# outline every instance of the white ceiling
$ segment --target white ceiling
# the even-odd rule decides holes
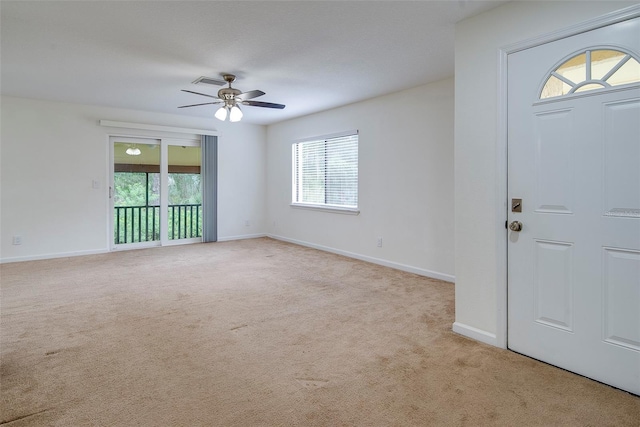
[[[421,85],[454,75],[454,23],[492,8],[505,1],[258,1],[49,1],[39,2],[2,0],[0,4],[1,24],[1,91],[3,95],[206,117],[212,117],[216,106],[177,109],[181,105],[208,102],[207,98],[179,91],[185,89],[214,94],[220,87],[190,84],[199,76],[219,78],[221,73],[233,73],[239,77],[234,86],[243,91],[259,89],[267,94],[255,100],[286,104],[284,111],[245,106],[243,122],[269,124]]]

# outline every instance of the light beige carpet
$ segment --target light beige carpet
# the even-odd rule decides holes
[[[252,240],[130,251],[91,256],[1,265],[1,425],[14,426],[476,426],[480,425],[639,426],[640,398],[505,350],[498,349],[461,337],[450,331],[454,316],[454,290],[452,284],[264,238]]]

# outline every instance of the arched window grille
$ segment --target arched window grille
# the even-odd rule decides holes
[[[580,52],[563,62],[550,73],[540,93],[540,99],[544,99],[556,97],[582,92],[605,89],[617,86],[640,82],[640,63],[636,57],[630,53],[611,48],[602,48],[600,49],[587,49]]]

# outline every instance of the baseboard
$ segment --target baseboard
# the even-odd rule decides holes
[[[455,322],[452,327],[453,331],[459,334],[473,339],[493,346],[498,346],[497,338],[496,335],[477,328],[472,327],[459,322]]]
[[[40,255],[28,256],[15,257],[5,258],[0,258],[0,264],[17,262],[30,261],[42,260],[60,258],[72,257],[90,255],[109,253],[109,249],[100,249],[98,250],[94,250],[78,251],[59,253],[53,253]]]
[[[41,260],[50,259],[71,257],[109,253],[110,249],[100,249],[98,250],[77,251],[60,253],[54,253],[30,256],[24,256],[5,258],[0,258],[0,264],[17,262]],[[258,234],[244,235],[220,237],[218,241],[227,241],[257,238],[268,236],[265,233]],[[127,248],[130,249],[143,249],[141,248]],[[161,246],[152,246],[156,248]],[[126,248],[120,248],[123,250]]]
[[[260,233],[261,234],[253,234],[230,236],[219,237],[217,241],[220,242],[267,237],[336,254],[400,270],[448,282],[455,283],[455,276],[385,260],[324,246],[276,235]],[[108,249],[79,251],[18,257],[4,258],[0,258],[0,264],[7,263],[60,258],[109,253]]]
[[[260,234],[254,234],[242,235],[232,236],[218,237],[217,241],[220,242],[231,241],[236,240],[251,239],[256,238],[267,237],[267,234],[262,233]]]
[[[267,234],[267,237],[320,250],[327,252],[333,253],[383,266],[392,268],[448,282],[455,283],[455,276],[416,267],[377,258],[337,249],[294,239],[287,238],[282,236]]]

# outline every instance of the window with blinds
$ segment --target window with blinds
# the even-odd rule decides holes
[[[342,135],[293,143],[292,148],[293,168],[292,203],[294,204],[333,208],[357,209],[358,203],[358,135],[357,131]]]

